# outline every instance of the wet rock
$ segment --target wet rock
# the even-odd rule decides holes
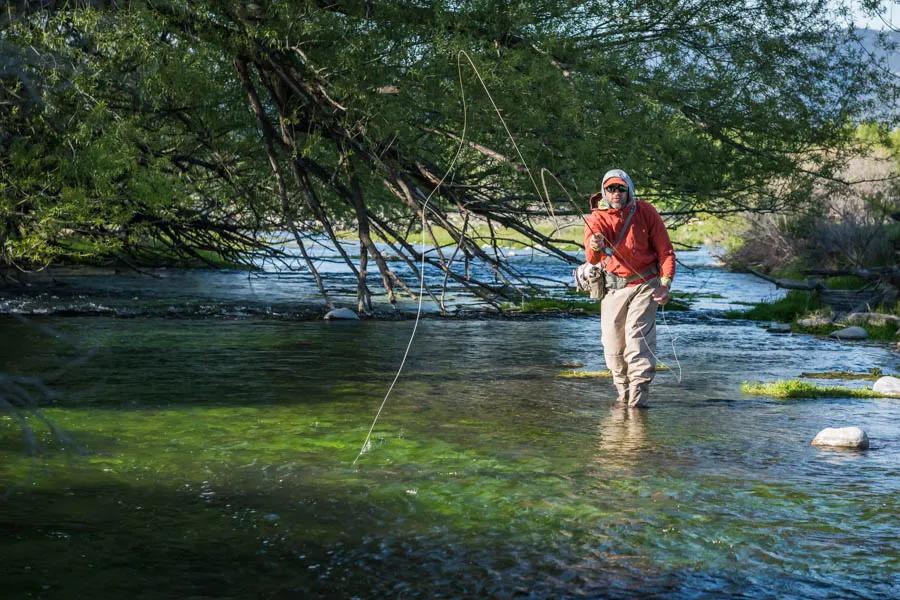
[[[894,315],[879,313],[865,312],[863,313],[851,313],[846,317],[846,321],[852,325],[869,324],[877,326],[882,326],[888,324],[892,324],[896,326],[900,326],[900,317]]]
[[[869,440],[867,434],[861,428],[857,427],[829,428],[820,431],[811,442],[812,445],[819,446],[847,448],[864,449],[869,448]]]
[[[766,331],[770,333],[791,333],[791,328],[790,324],[784,323],[772,322]]]
[[[814,328],[829,325],[833,322],[831,316],[818,316],[814,315],[808,317],[796,320],[798,325],[805,328]]]
[[[862,327],[852,326],[831,333],[830,336],[831,337],[843,340],[863,340],[868,338],[867,332]]]
[[[359,320],[359,316],[352,310],[345,308],[338,308],[328,312],[323,318],[327,320]]]
[[[889,376],[885,376],[878,379],[873,386],[873,391],[885,394],[896,395],[900,396],[900,378]]]

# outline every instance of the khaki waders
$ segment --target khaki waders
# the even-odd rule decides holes
[[[601,303],[601,338],[607,367],[611,370],[619,401],[625,402],[632,407],[642,407],[647,405],[649,400],[649,385],[655,375],[656,361],[654,354],[656,350],[656,316],[658,304],[652,297],[657,279],[648,282],[618,289],[609,289]]]

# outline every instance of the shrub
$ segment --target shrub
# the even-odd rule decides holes
[[[813,188],[806,209],[765,215],[756,215],[747,219],[747,227],[742,235],[745,243],[726,255],[725,261],[733,267],[758,269],[767,272],[782,272],[810,267],[829,269],[860,268],[895,265],[900,233],[900,224],[891,219],[900,209],[900,181],[897,177],[898,165],[888,149],[881,149],[869,156],[852,159],[838,177],[854,183],[850,185],[834,182]]]

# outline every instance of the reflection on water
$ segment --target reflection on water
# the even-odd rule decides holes
[[[600,423],[600,432],[595,461],[605,466],[618,465],[626,466],[641,460],[641,455],[647,444],[645,419],[648,411],[628,407],[625,403],[616,402],[610,409],[609,414]]]
[[[737,595],[756,597],[896,597],[900,570],[900,401],[829,399],[784,402],[741,395],[741,380],[797,376],[801,371],[900,367],[899,357],[882,346],[768,334],[751,324],[684,315],[660,330],[660,358],[667,362],[670,336],[676,336],[685,378],[680,386],[671,372],[658,373],[651,409],[633,412],[615,404],[610,381],[558,378],[559,364],[581,362],[586,370],[603,369],[596,319],[423,322],[405,370],[374,432],[372,449],[355,467],[351,464],[404,351],[413,323],[360,322],[350,324],[241,320],[50,318],[28,324],[0,318],[0,372],[40,376],[92,354],[51,385],[61,394],[42,414],[71,434],[84,456],[61,444],[33,417],[40,455],[28,458],[19,425],[8,413],[0,416],[0,545],[4,567],[4,591],[15,597],[69,597],[104,590],[106,596],[339,597],[579,596],[598,597]],[[875,449],[860,453],[824,452],[808,445],[818,429],[845,423],[865,428]]]

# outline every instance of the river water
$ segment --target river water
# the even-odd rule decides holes
[[[0,327],[3,399],[26,396],[38,404],[39,412],[0,415],[0,543],[5,597],[360,597],[700,597],[898,597],[900,589],[900,401],[887,399],[778,400],[741,394],[741,381],[797,377],[801,372],[838,369],[898,371],[900,357],[887,346],[767,333],[758,323],[722,319],[721,308],[777,295],[768,284],[717,269],[706,253],[687,254],[677,287],[700,293],[693,311],[667,314],[660,326],[659,356],[674,369],[658,373],[649,410],[629,413],[616,405],[609,380],[562,378],[577,363],[587,370],[603,369],[597,317],[526,320],[422,320],[404,370],[374,431],[372,445],[352,464],[403,356],[413,321],[322,322],[290,320],[290,302],[309,286],[298,278],[253,279],[242,273],[177,272],[158,279],[58,273],[57,287],[5,294]],[[821,450],[808,444],[820,428],[847,425],[864,427],[873,443],[867,452]]]

